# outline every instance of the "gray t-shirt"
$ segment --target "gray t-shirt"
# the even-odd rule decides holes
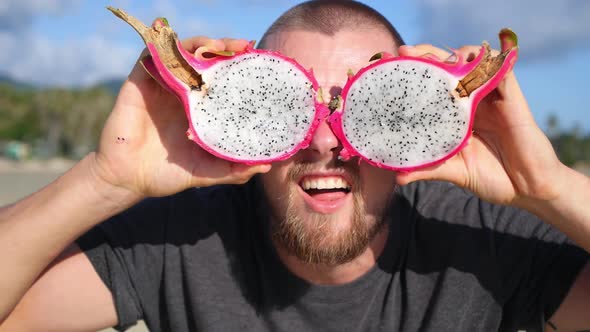
[[[267,216],[256,185],[254,180],[247,185],[194,189],[166,198],[149,199],[96,227],[77,241],[113,295],[119,320],[119,329],[125,329],[143,318],[151,331],[402,331],[542,331],[544,322],[556,310],[587,258],[587,253],[569,244],[564,235],[527,213],[516,209],[489,204],[450,184],[435,182],[413,184],[399,188],[391,212],[389,241],[376,266],[363,276],[348,284],[337,286],[321,286],[309,284],[290,273],[280,261],[270,242],[266,225]]]

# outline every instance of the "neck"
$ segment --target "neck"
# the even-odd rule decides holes
[[[312,264],[306,263],[287,251],[281,244],[274,243],[278,255],[280,259],[292,273],[310,283],[320,285],[339,285],[351,282],[362,276],[375,266],[376,263],[383,251],[387,242],[389,230],[386,224],[381,231],[376,235],[364,252],[351,261],[344,264],[332,266],[333,265]]]

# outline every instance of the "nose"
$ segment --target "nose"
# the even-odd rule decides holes
[[[309,149],[321,155],[331,154],[339,149],[340,143],[338,139],[334,134],[327,121],[328,120],[323,120],[319,125],[314,134],[310,143]]]

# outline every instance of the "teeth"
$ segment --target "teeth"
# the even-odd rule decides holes
[[[323,189],[321,188],[323,184],[324,183],[320,184],[322,182],[318,180],[312,180],[312,188],[319,189]]]
[[[322,178],[315,178],[311,180],[307,179],[302,182],[302,186],[304,190],[315,189],[350,189],[350,185],[341,177],[324,177]]]
[[[328,185],[326,181],[319,181],[316,183],[318,183],[316,188],[319,189],[328,189]]]
[[[329,178],[325,181],[326,183],[327,188],[336,188],[336,179],[332,178]]]

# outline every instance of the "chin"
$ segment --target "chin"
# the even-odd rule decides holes
[[[271,228],[273,242],[302,261],[310,264],[335,265],[347,263],[366,251],[374,238],[383,228],[385,207],[375,202],[370,206],[366,206],[362,189],[359,165],[355,163],[343,163],[335,162],[323,165],[315,163],[295,162],[286,167],[278,167],[262,177],[264,188],[272,213]],[[387,198],[380,194],[387,184],[381,178],[377,179],[380,172],[363,176],[365,187],[375,189],[375,197],[383,198],[382,204],[387,205]]]
[[[272,236],[274,242],[305,263],[332,266],[339,265],[349,262],[360,255],[367,249],[371,242],[383,227],[383,218],[376,218],[366,213],[363,202],[359,195],[350,194],[350,202],[329,213],[319,212],[315,206],[310,207],[296,192],[295,195],[289,195],[288,204],[284,218],[272,221]]]

